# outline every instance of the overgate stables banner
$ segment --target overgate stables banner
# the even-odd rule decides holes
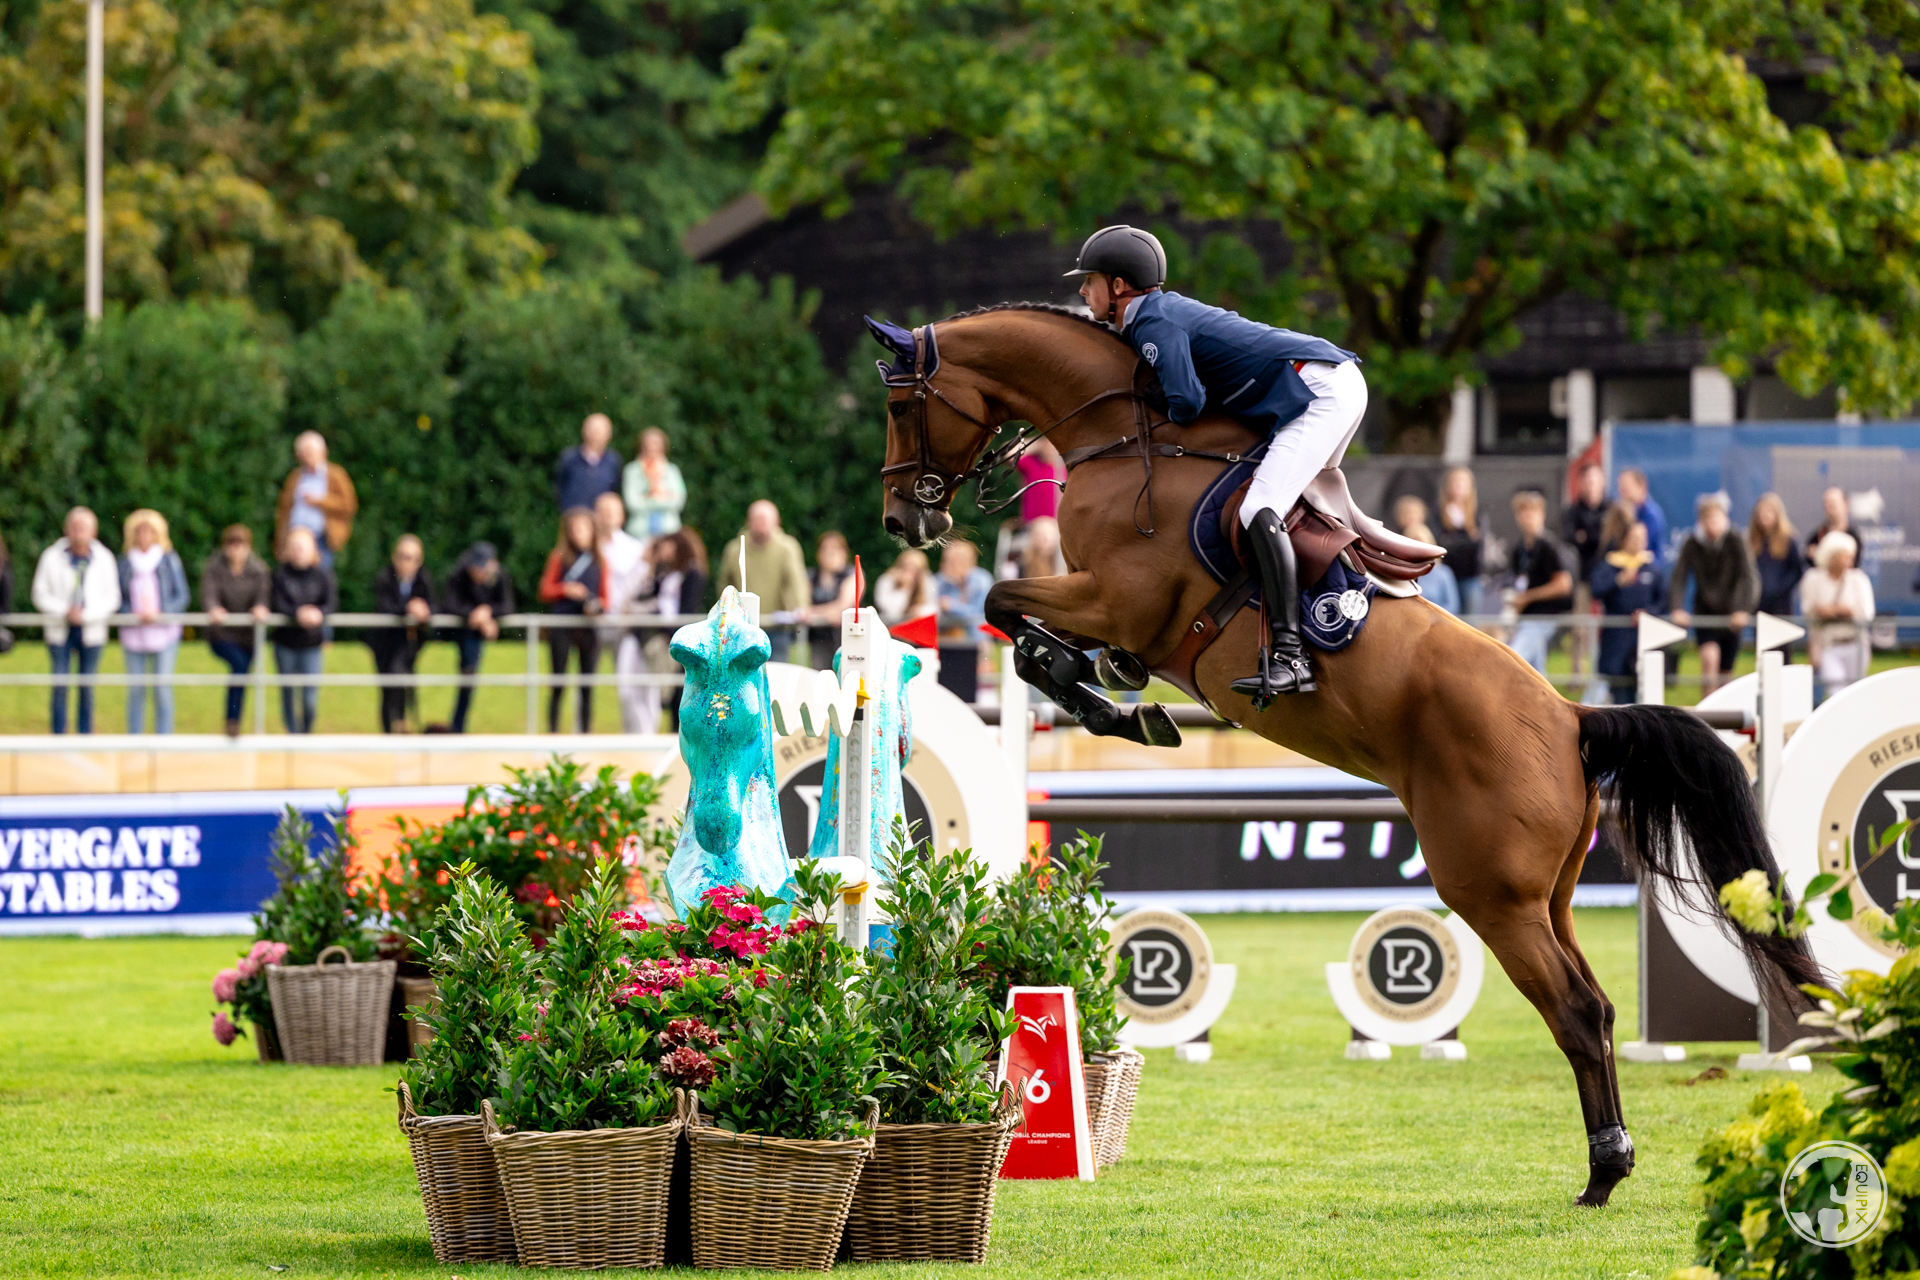
[[[1331,819],[1269,822],[1051,824],[1050,838],[1056,845],[1081,828],[1104,836],[1105,884],[1110,896],[1123,908],[1158,907],[1192,914],[1243,911],[1371,911],[1391,906],[1441,906],[1410,821],[1346,821]],[[1384,787],[1329,767],[1298,768],[1068,772],[1030,775],[1030,785],[1057,799],[1111,796],[1130,800],[1218,798],[1381,798],[1389,794]],[[1589,851],[1573,900],[1579,906],[1633,905],[1637,893],[1616,854],[1601,840]]]

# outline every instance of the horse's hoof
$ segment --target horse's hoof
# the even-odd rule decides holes
[[[1104,732],[1141,745],[1156,747],[1178,747],[1182,740],[1180,731],[1164,708],[1158,704],[1147,704],[1130,707],[1121,712]]]
[[[1615,1186],[1631,1174],[1636,1159],[1632,1140],[1622,1125],[1611,1125],[1589,1135],[1590,1178],[1587,1187],[1576,1200],[1577,1205],[1588,1207],[1602,1207],[1606,1205]]]
[[[1100,651],[1094,661],[1094,672],[1097,680],[1106,689],[1118,691],[1137,691],[1145,689],[1151,675],[1140,658],[1127,651],[1108,646]]]

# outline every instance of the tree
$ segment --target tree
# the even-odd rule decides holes
[[[1391,446],[1434,449],[1454,380],[1518,339],[1517,318],[1568,290],[1611,301],[1639,325],[1700,326],[1736,377],[1766,359],[1803,393],[1836,382],[1849,408],[1899,410],[1920,394],[1919,168],[1905,141],[1920,131],[1920,83],[1904,69],[1920,50],[1920,14],[1879,0],[1625,0],[1598,6],[1555,0],[1474,0],[1442,5],[1401,0],[1188,0],[1161,6],[1064,0],[760,0],[753,28],[730,62],[733,121],[778,118],[759,184],[778,207],[816,200],[843,209],[851,182],[892,182],[933,227],[1020,222],[1082,234],[1115,208],[1178,209],[1197,219],[1277,219],[1292,240],[1292,259],[1271,282],[1230,244],[1202,252],[1241,286],[1227,297],[1266,320],[1321,332],[1364,356],[1375,398],[1388,401]],[[1791,126],[1770,109],[1758,62],[1782,78],[1804,76],[1820,103],[1819,121]]]
[[[499,17],[475,17],[470,0],[275,0],[248,6],[130,0],[106,10],[106,292],[129,303],[184,297],[250,298],[263,312],[288,311],[301,326],[319,318],[339,285],[377,273],[448,301],[477,286],[523,286],[537,279],[541,247],[508,219],[508,189],[537,146],[532,117],[538,91],[528,41]],[[57,317],[77,313],[82,280],[84,6],[47,3],[0,27],[0,304],[15,314],[41,302]]]

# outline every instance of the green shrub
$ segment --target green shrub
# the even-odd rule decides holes
[[[65,510],[82,499],[77,476],[84,441],[77,413],[78,401],[74,364],[53,328],[38,310],[26,316],[0,316],[0,475],[7,476],[7,506],[0,518],[0,536],[21,566],[17,571],[24,582],[31,577],[37,552],[60,535]]]
[[[796,865],[792,921],[769,946],[764,962],[772,975],[764,987],[735,988],[740,1016],[716,1049],[717,1073],[710,1090],[700,1095],[716,1125],[729,1131],[797,1139],[835,1139],[868,1134],[868,1115],[888,1077],[882,1065],[878,1035],[854,979],[861,958],[825,924],[837,893],[838,879],[804,859]]]
[[[562,909],[592,881],[598,861],[609,856],[623,859],[640,875],[654,874],[676,838],[671,825],[650,822],[649,811],[659,800],[657,781],[649,774],[635,774],[623,784],[610,764],[590,777],[578,762],[557,756],[539,770],[507,768],[512,780],[502,787],[470,787],[460,814],[436,825],[402,823],[402,839],[382,878],[381,891],[398,928],[420,933],[453,900],[456,869],[468,864],[512,895],[520,920],[538,936],[552,932]]]
[[[100,517],[103,539],[118,551],[121,521],[133,508],[154,508],[168,519],[174,544],[192,569],[216,546],[220,528],[237,521],[252,526],[261,545],[270,530],[279,481],[293,464],[281,423],[284,407],[283,351],[263,335],[251,311],[242,303],[190,301],[111,310],[88,332],[75,357],[88,445],[80,468],[79,491]]]
[[[347,826],[344,813],[328,814],[332,830],[315,846],[313,827],[302,814],[289,804],[273,834],[271,846],[272,868],[278,887],[253,918],[257,938],[286,944],[285,965],[311,965],[328,946],[344,946],[356,961],[373,958],[376,946],[367,929],[377,911],[374,896],[357,886],[352,856],[358,842]]]
[[[518,1034],[498,1074],[498,1112],[503,1122],[528,1130],[549,1131],[636,1127],[661,1122],[671,1110],[671,1092],[645,1054],[648,1031],[638,1022],[623,1015],[615,1003],[625,932],[613,916],[625,898],[625,872],[617,858],[602,861],[580,894],[570,904],[540,956],[541,991],[527,1030]]]
[[[492,1095],[516,1035],[528,1020],[539,963],[506,890],[468,864],[454,870],[452,900],[415,946],[430,966],[438,992],[433,1005],[412,1015],[432,1031],[432,1039],[418,1048],[401,1073],[421,1114],[478,1114],[481,1100]]]
[[[991,1080],[987,1060],[1005,1037],[1008,1015],[992,1001],[980,971],[991,899],[988,869],[966,850],[940,856],[929,843],[908,847],[902,830],[893,844],[894,881],[881,895],[892,917],[891,949],[871,954],[864,976],[869,1017],[877,1031],[888,1079],[876,1089],[886,1122],[898,1124],[983,1122],[991,1118],[999,1095]]]
[[[996,887],[981,969],[994,1007],[1003,1009],[1012,986],[1067,986],[1075,989],[1083,1054],[1114,1050],[1121,1021],[1116,1008],[1117,992],[1125,970],[1110,967],[1108,951],[1111,904],[1101,888],[1100,838],[1081,832],[1078,839],[1062,845],[1050,860],[1027,864]]]

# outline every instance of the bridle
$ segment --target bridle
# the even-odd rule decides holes
[[[1034,443],[1087,410],[1107,400],[1126,397],[1134,401],[1138,414],[1144,399],[1132,386],[1101,391],[1045,426],[1028,426],[997,446],[989,448],[965,471],[948,467],[933,456],[929,419],[930,398],[934,398],[990,439],[999,435],[1007,424],[993,425],[957,405],[932,380],[940,367],[934,324],[913,328],[914,349],[912,373],[895,373],[885,361],[877,362],[884,383],[891,388],[912,388],[909,399],[889,401],[889,414],[896,419],[907,418],[914,437],[915,458],[883,467],[880,473],[890,493],[925,510],[945,510],[962,487],[970,482],[979,481],[979,510],[986,515],[999,514],[1036,485],[1051,484],[1064,487],[1064,481],[1048,478],[1029,483],[1003,499],[990,497],[995,474],[1006,469]],[[891,477],[910,472],[913,476],[906,492]]]

